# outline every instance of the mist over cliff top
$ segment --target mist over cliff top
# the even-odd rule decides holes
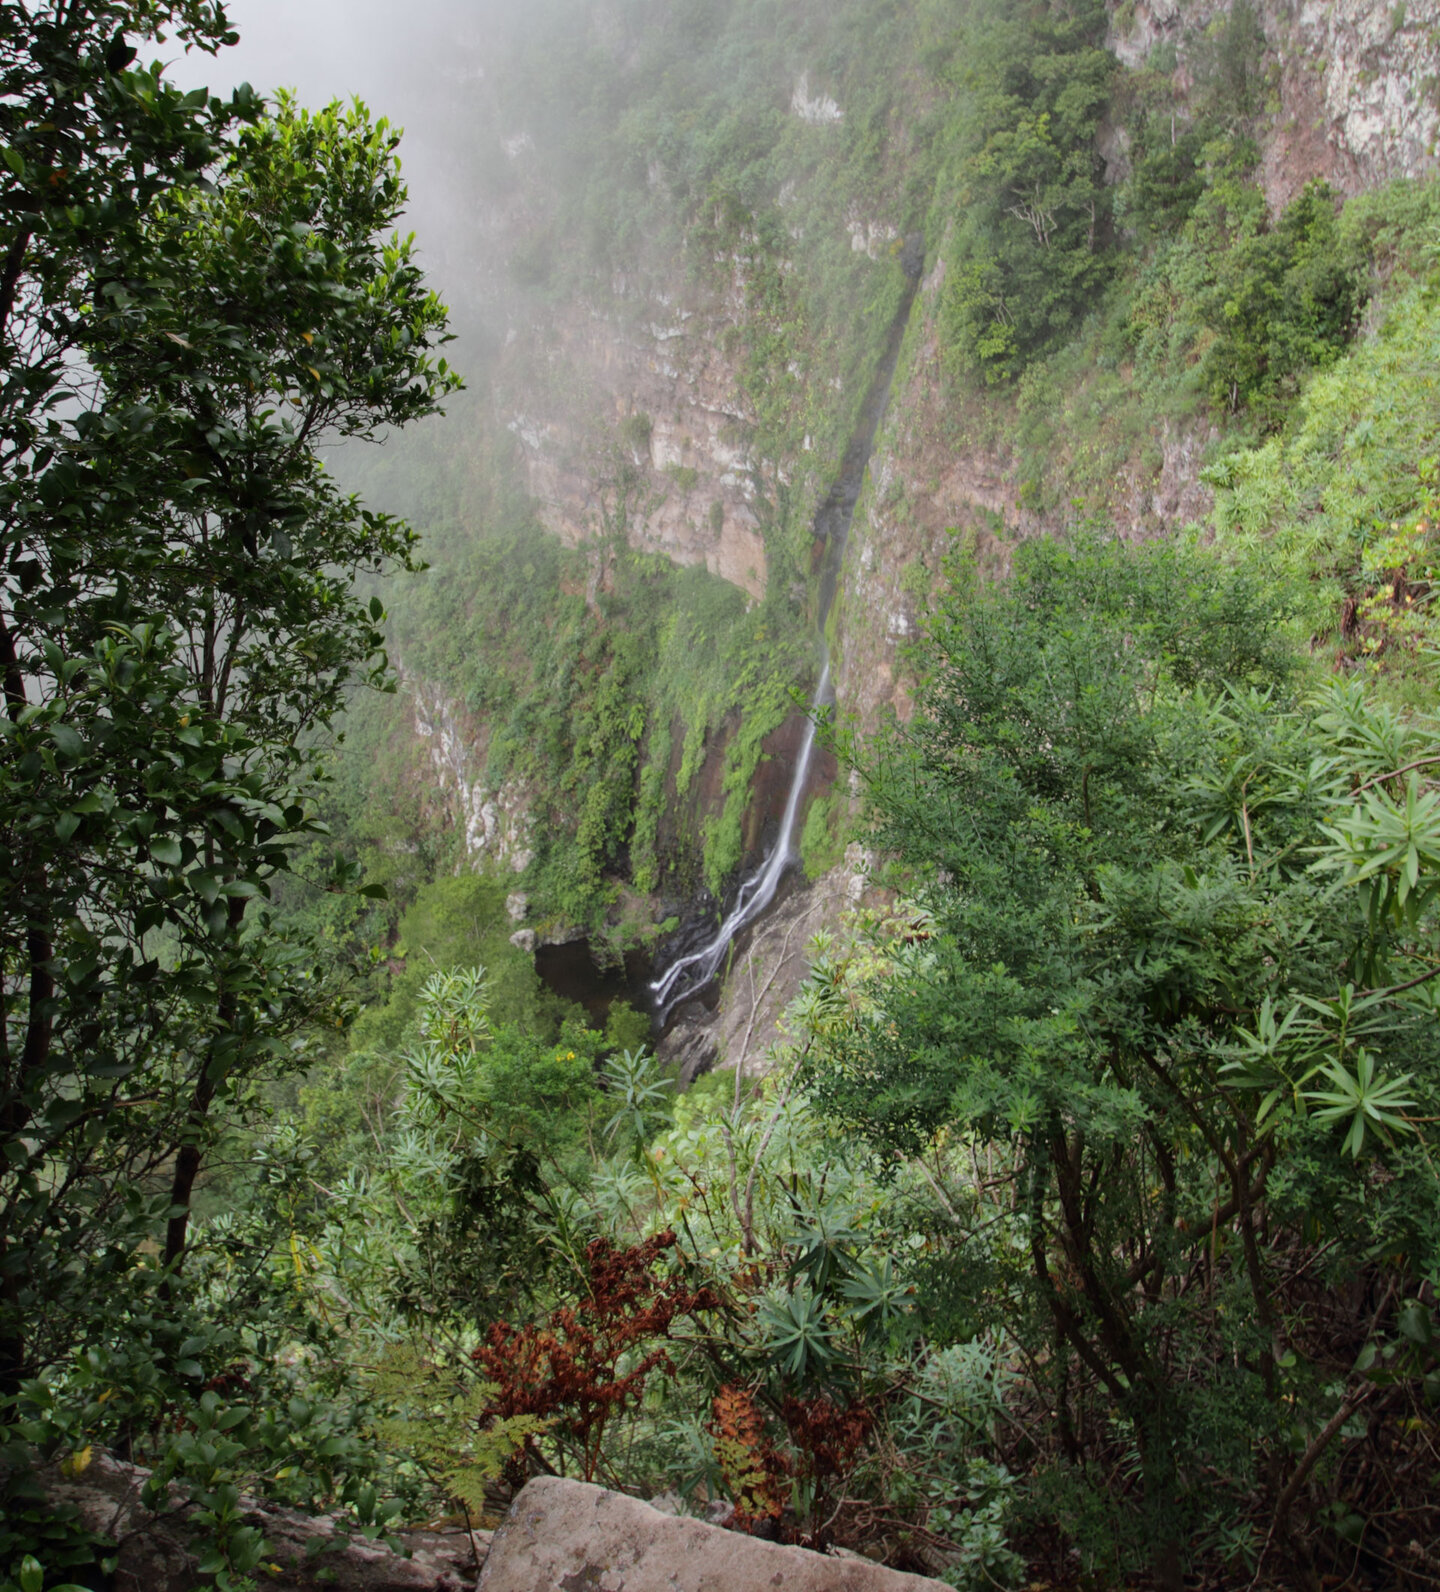
[[[307,102],[356,95],[379,106],[398,98],[420,114],[433,107],[436,79],[456,81],[482,76],[486,40],[523,17],[525,9],[514,0],[230,0],[226,11],[241,40],[221,55],[211,73],[214,80],[248,78],[261,90],[293,86]],[[177,67],[177,76],[196,77],[197,68]]]
[[[411,198],[406,218],[417,233],[432,283],[452,303],[463,291],[455,217],[463,210],[464,160],[474,134],[474,120],[459,113],[483,91],[487,44],[523,14],[516,0],[231,0],[226,9],[240,42],[214,58],[196,54],[174,60],[173,76],[186,85],[204,84],[222,95],[244,80],[266,95],[293,89],[302,104],[317,107],[335,99],[358,99],[405,130],[401,158]]]

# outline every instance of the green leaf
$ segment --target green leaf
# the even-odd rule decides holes
[[[798,1293],[776,1304],[765,1305],[761,1314],[767,1337],[771,1359],[789,1375],[801,1377],[834,1359],[833,1330],[828,1323],[823,1302],[810,1293]]]
[[[1397,1324],[1403,1337],[1420,1347],[1429,1347],[1434,1339],[1434,1326],[1431,1313],[1423,1304],[1413,1301],[1404,1306],[1399,1314]]]
[[[1320,1107],[1315,1114],[1317,1121],[1349,1126],[1343,1149],[1353,1157],[1358,1157],[1368,1130],[1375,1130],[1384,1138],[1390,1132],[1412,1132],[1413,1127],[1400,1113],[1413,1108],[1414,1100],[1402,1092],[1412,1075],[1391,1079],[1378,1072],[1373,1055],[1363,1048],[1357,1052],[1354,1073],[1336,1061],[1327,1063],[1319,1070],[1334,1086],[1327,1090],[1305,1090],[1306,1099]]]
[[[75,759],[83,758],[87,751],[87,743],[71,726],[57,723],[50,727],[50,735],[57,748],[66,756]]]

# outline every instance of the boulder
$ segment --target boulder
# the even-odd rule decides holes
[[[262,1529],[268,1552],[256,1578],[267,1592],[306,1592],[322,1584],[331,1592],[471,1592],[490,1534],[459,1529],[398,1532],[399,1553],[386,1544],[346,1535],[339,1517],[308,1515],[242,1497],[240,1511],[245,1523]],[[82,1471],[68,1474],[59,1467],[41,1467],[35,1475],[52,1507],[72,1507],[87,1528],[118,1543],[118,1562],[112,1582],[114,1592],[192,1592],[203,1583],[198,1574],[199,1549],[192,1537],[189,1508],[175,1487],[158,1510],[144,1508],[140,1495],[150,1472],[97,1451]],[[75,1579],[94,1584],[83,1573]]]
[[[661,1512],[640,1501],[592,1485],[543,1476],[524,1486],[494,1538],[476,1592],[766,1592],[940,1592],[945,1583],[884,1568],[863,1560],[835,1558],[800,1548],[767,1543],[752,1537]]]

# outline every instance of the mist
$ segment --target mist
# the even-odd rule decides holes
[[[223,96],[244,80],[268,96],[287,88],[309,107],[355,98],[405,131],[399,155],[410,195],[405,222],[416,234],[428,279],[457,313],[457,328],[463,335],[467,318],[466,156],[489,119],[476,114],[485,94],[487,42],[523,12],[516,0],[231,0],[226,10],[240,41],[214,58],[193,53],[173,60],[172,77],[188,87],[204,85]]]

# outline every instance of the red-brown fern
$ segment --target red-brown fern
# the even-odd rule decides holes
[[[483,1419],[531,1415],[547,1419],[559,1442],[573,1446],[585,1480],[594,1480],[601,1462],[606,1426],[614,1414],[639,1402],[652,1372],[674,1370],[666,1346],[672,1339],[671,1327],[680,1318],[719,1307],[719,1298],[707,1287],[691,1288],[683,1277],[658,1275],[656,1261],[676,1244],[674,1232],[667,1231],[629,1249],[617,1250],[605,1239],[594,1240],[586,1250],[587,1295],[574,1304],[557,1308],[544,1321],[516,1329],[503,1321],[495,1323],[473,1357],[498,1389]],[[621,1374],[620,1361],[636,1350],[641,1357]]]

